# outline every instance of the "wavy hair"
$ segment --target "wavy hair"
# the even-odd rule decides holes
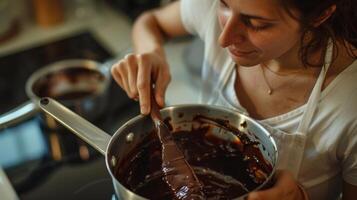
[[[301,45],[300,44],[299,55],[301,60],[305,66],[320,66],[323,62],[323,55],[318,65],[309,62],[309,55],[321,49],[325,52],[329,39],[331,39],[335,47],[337,41],[342,41],[349,55],[353,58],[357,58],[356,52],[357,42],[357,0],[277,0],[289,14],[299,22],[302,28]],[[317,20],[323,16],[325,11],[335,4],[336,9],[328,19],[318,26],[314,25]],[[299,16],[293,15],[292,10],[297,10],[300,14]],[[338,51],[333,59],[334,62],[338,54]]]

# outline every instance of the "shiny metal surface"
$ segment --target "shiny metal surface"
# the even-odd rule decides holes
[[[0,129],[4,129],[4,128],[12,126],[21,122],[35,115],[39,110],[39,108],[33,102],[29,101],[26,102],[18,107],[8,112],[1,115],[0,116]]]
[[[89,119],[93,119],[97,115],[104,109],[106,99],[105,94],[108,89],[111,80],[110,73],[111,61],[101,64],[95,61],[86,59],[69,59],[67,60],[59,61],[49,65],[34,72],[29,78],[26,83],[25,89],[26,93],[30,100],[8,112],[0,115],[0,129],[2,129],[16,124],[30,118],[35,114],[38,113],[39,109],[36,103],[41,97],[34,92],[33,88],[36,81],[50,74],[55,74],[63,70],[76,67],[81,67],[97,71],[105,77],[100,87],[97,92],[93,95],[83,99],[78,100],[74,99],[73,101],[71,100],[62,101],[62,103],[66,105],[82,112],[81,115],[85,116]]]
[[[40,108],[53,117],[67,128],[104,155],[106,155],[106,149],[108,145],[110,139],[110,135],[105,132],[87,121],[70,110],[61,104],[48,98],[44,98],[40,100]]]
[[[238,128],[243,132],[247,134],[249,138],[259,139],[260,143],[259,147],[264,156],[273,166],[273,170],[266,181],[254,190],[258,190],[265,187],[271,183],[275,173],[278,156],[277,146],[273,138],[265,128],[251,118],[223,107],[210,105],[192,104],[184,104],[167,107],[160,111],[164,119],[169,118],[173,131],[178,130],[185,130],[190,131],[192,127],[196,126],[193,120],[198,114],[217,119],[222,119],[229,120],[229,124]],[[121,159],[125,158],[126,154],[132,150],[135,146],[141,142],[141,138],[143,138],[154,128],[151,118],[147,116],[140,115],[130,120],[119,128],[113,136],[110,142],[107,153],[106,162],[109,171],[112,177],[116,166],[112,166],[110,160],[111,156],[116,156],[117,163],[121,163]],[[120,182],[114,179],[115,190],[117,191],[117,195],[123,199],[144,199],[137,195],[133,195],[133,193],[123,187]],[[129,134],[134,134],[132,143],[125,143],[125,138]],[[235,199],[238,200],[242,200],[248,195],[245,195]],[[241,126],[245,123],[244,128]]]
[[[139,144],[146,135],[154,128],[151,118],[147,116],[140,115],[130,120],[120,127],[109,141],[108,135],[83,119],[79,119],[75,114],[68,110],[65,111],[58,103],[54,103],[54,100],[48,99],[49,103],[43,102],[45,104],[57,107],[58,108],[48,109],[42,103],[41,108],[53,116],[72,131],[79,135],[92,145],[98,149],[103,153],[106,152],[106,165],[113,182],[114,188],[118,197],[122,199],[137,200],[146,199],[138,195],[126,188],[115,178],[114,173],[118,166],[128,153]],[[189,105],[178,105],[165,108],[160,111],[164,119],[169,118],[173,131],[178,130],[190,130],[195,126],[194,117],[198,114],[212,118],[228,120],[230,125],[237,127],[244,125],[240,129],[250,138],[258,139],[262,143],[258,145],[263,155],[273,166],[273,170],[265,182],[254,190],[258,190],[270,184],[275,173],[278,156],[276,143],[267,130],[254,120],[248,117],[228,109],[221,107],[206,105],[193,104]],[[101,137],[106,143],[99,144],[95,144],[98,139],[97,137]],[[247,195],[236,198],[237,200],[244,199]],[[104,144],[110,142],[104,152]],[[127,140],[128,136],[132,139]],[[92,128],[94,130],[88,130]],[[98,132],[96,135],[94,132]],[[75,124],[80,123],[81,125]]]

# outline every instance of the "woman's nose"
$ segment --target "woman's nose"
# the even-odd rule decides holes
[[[230,19],[223,25],[222,30],[222,31],[219,37],[219,43],[221,47],[225,48],[233,44],[239,44],[245,41],[246,39],[246,33],[245,26],[239,21],[234,19]]]

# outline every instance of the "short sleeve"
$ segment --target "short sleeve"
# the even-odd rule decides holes
[[[194,35],[198,35],[200,38],[204,38],[204,33],[206,32],[207,16],[209,14],[213,12],[213,8],[214,2],[215,0],[181,0],[181,8],[180,6],[181,18],[182,22],[186,30],[190,33]]]
[[[345,121],[348,128],[345,130],[345,133],[340,143],[338,152],[342,159],[342,174],[343,180],[352,185],[357,186],[357,109],[356,105],[357,95],[357,86],[353,85],[354,87],[344,104],[345,112],[342,119]],[[353,71],[349,73],[353,78],[352,74],[357,72],[357,71],[353,72]],[[352,81],[357,79],[351,78]],[[355,73],[354,77],[357,75]],[[354,82],[349,82],[353,84]]]
[[[342,175],[344,180],[348,183],[357,186],[357,127],[356,125],[350,134],[343,140],[345,141],[341,146],[340,152],[343,152],[342,169]]]
[[[357,186],[357,108],[356,104],[357,96],[357,87],[355,87],[350,93],[349,97],[348,97],[346,102],[344,103],[345,111],[341,116],[340,120],[345,121],[346,125],[343,131],[344,132],[343,137],[339,143],[337,150],[338,157],[340,158],[341,163],[343,180],[350,184]]]

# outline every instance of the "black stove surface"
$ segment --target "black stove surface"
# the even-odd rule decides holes
[[[39,199],[113,199],[114,189],[105,165],[104,156],[61,126],[55,129],[51,129],[46,126],[41,115],[38,114],[28,120],[12,127],[0,130],[0,162],[19,197],[24,200]],[[28,100],[24,90],[26,79],[37,69],[55,61],[71,58],[88,58],[102,62],[112,57],[110,53],[100,45],[90,32],[84,32],[76,35],[9,55],[0,57],[0,114],[5,112]],[[108,103],[105,114],[91,122],[111,135],[125,122],[139,113],[139,109],[136,103],[128,99],[125,93],[112,81]]]
[[[25,84],[27,80],[34,71],[49,64],[59,60],[68,59],[86,58],[102,62],[113,56],[108,51],[101,46],[90,32],[81,32],[74,36],[51,42],[51,43],[28,49],[8,55],[2,56],[0,59],[0,114],[4,113],[26,101],[28,99],[25,93]]]

